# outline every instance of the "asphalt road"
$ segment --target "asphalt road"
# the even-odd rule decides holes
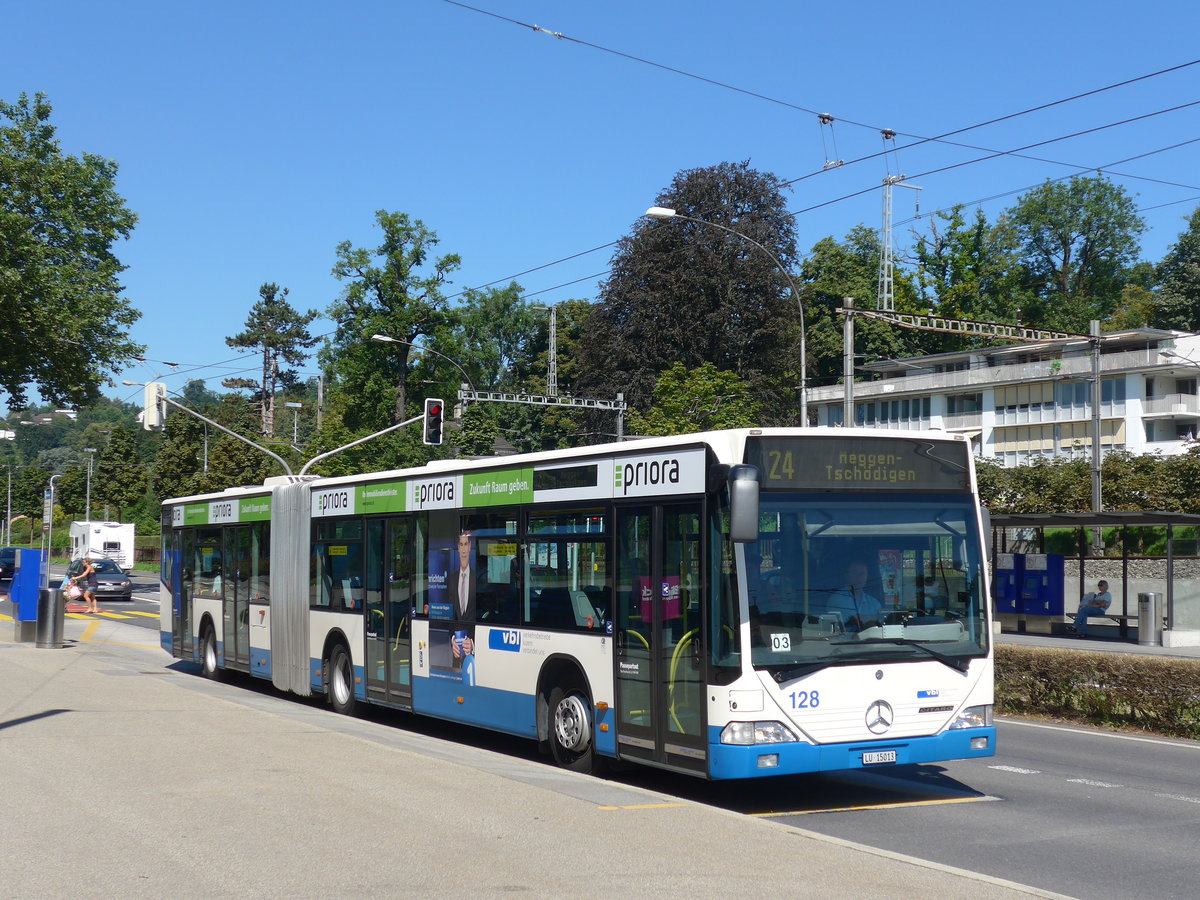
[[[778,821],[824,834],[1017,881],[1045,890],[1086,898],[1191,898],[1198,895],[1194,860],[1200,817],[1200,743],[1013,720],[999,722],[998,756],[988,761],[961,762],[814,779],[807,794],[795,794],[797,813],[772,816]],[[775,801],[776,812],[787,812]]]

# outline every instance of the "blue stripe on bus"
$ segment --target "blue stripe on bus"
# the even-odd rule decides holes
[[[160,630],[160,647],[168,653],[168,654],[173,655],[173,637],[171,632]]]
[[[265,649],[250,647],[250,670],[252,675],[268,679],[272,678],[271,659],[270,651]]]
[[[594,744],[597,752],[605,756],[616,757],[616,743],[615,716],[612,707],[605,710],[593,710],[594,720]],[[607,730],[602,730],[601,725],[607,725]]]
[[[413,694],[414,711],[458,722],[482,726],[506,733],[536,738],[535,704],[533,695],[477,686],[468,686],[458,679],[429,677],[415,679]]]
[[[902,739],[818,745],[796,742],[745,746],[720,744],[720,727],[712,726],[709,730],[709,775],[715,779],[733,779],[796,773],[869,768],[885,769],[889,766],[995,756],[996,733],[994,727],[952,730],[933,736]],[[864,766],[862,759],[864,751],[896,751],[896,763]],[[778,753],[778,766],[759,768],[758,757]],[[987,749],[971,749],[971,738],[988,737]]]
[[[319,692],[323,692],[324,688],[324,682],[321,674],[322,660],[314,658],[310,658],[310,685],[312,689]]]

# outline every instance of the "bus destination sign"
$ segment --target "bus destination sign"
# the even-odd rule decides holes
[[[935,491],[942,492],[968,491],[970,487],[966,442],[929,440],[891,435],[885,438],[861,437],[751,437],[747,439],[746,461],[760,469],[763,490]]]

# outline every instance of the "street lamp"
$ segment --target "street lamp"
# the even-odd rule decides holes
[[[475,388],[464,368],[455,360],[431,348],[382,334],[375,334],[371,336],[371,340],[387,343],[395,343],[405,345],[421,351],[431,353],[449,362],[459,370],[471,390],[472,394],[476,393]]]
[[[86,502],[85,521],[91,522],[90,508],[91,482],[93,468],[94,454],[97,452],[95,448],[84,448],[85,453],[89,454],[88,458],[86,488]]]
[[[293,425],[293,446],[297,444],[298,440],[298,411],[303,405],[302,403],[294,402],[285,402],[285,407],[293,409],[294,416]]]
[[[808,420],[806,354],[806,324],[802,299],[790,274],[777,257],[767,247],[745,234],[721,224],[681,214],[674,209],[655,206],[648,209],[644,215],[657,221],[680,219],[715,228],[727,232],[743,239],[755,246],[771,259],[787,279],[793,296],[797,304],[800,318],[800,376],[799,395],[802,426],[808,426]]]

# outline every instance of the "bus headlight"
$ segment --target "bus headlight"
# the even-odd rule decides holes
[[[948,730],[993,726],[993,705],[980,705],[964,709],[948,726]]]
[[[748,745],[793,742],[797,740],[793,732],[779,721],[762,721],[758,722],[731,722],[721,731],[721,744]]]

